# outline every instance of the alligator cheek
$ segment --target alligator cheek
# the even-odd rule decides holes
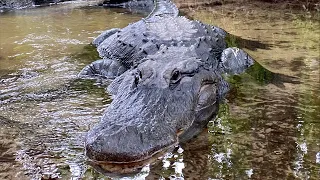
[[[216,113],[217,109],[217,95],[216,90],[217,92],[216,84],[206,84],[201,87],[198,98],[198,102],[196,110],[197,118],[203,121],[208,119],[210,118]]]
[[[197,109],[202,109],[206,107],[216,103],[217,96],[216,89],[217,91],[216,84],[206,84],[201,87],[198,98],[198,102]]]
[[[161,139],[156,140],[147,132],[144,133],[135,127],[127,127],[119,129],[117,132],[110,133],[110,128],[103,129],[102,125],[100,124],[91,130],[87,135],[85,149],[86,147],[86,154],[89,159],[93,161],[99,162],[118,163],[129,163],[141,161],[148,159],[159,152],[172,146],[177,143],[177,139],[176,135],[169,135],[165,136]]]

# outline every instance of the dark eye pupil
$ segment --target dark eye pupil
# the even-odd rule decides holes
[[[140,80],[141,78],[142,80],[142,72],[139,70],[135,73],[134,77],[134,79],[135,77],[134,82],[137,86]]]
[[[177,71],[175,71],[172,76],[172,80],[177,80],[179,78],[179,74],[181,74]]]
[[[139,77],[135,77],[134,82],[137,86],[139,82]]]
[[[142,78],[142,73],[143,72],[139,71],[139,76],[141,80]]]

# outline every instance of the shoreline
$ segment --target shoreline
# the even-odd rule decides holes
[[[234,8],[241,6],[256,6],[268,8],[281,9],[285,10],[289,9],[293,10],[297,10],[320,11],[320,2],[317,0],[295,0],[291,1],[285,0],[196,0],[173,0],[173,2],[177,5],[179,9],[188,9],[192,8],[201,9],[205,9],[220,6],[229,6],[233,4]]]
[[[233,17],[245,16],[249,18],[260,17],[268,17],[272,14],[277,14],[277,17],[290,20],[295,19],[299,19],[303,21],[308,20],[315,22],[319,22],[320,18],[320,3],[314,0],[310,0],[310,2],[306,2],[309,0],[304,0],[297,4],[297,0],[288,2],[284,0],[207,0],[209,1],[203,0],[173,0],[174,2],[182,13],[190,18],[193,18],[197,12],[203,11],[210,12],[214,15],[222,15],[226,16]]]

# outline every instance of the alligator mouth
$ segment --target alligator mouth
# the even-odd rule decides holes
[[[105,175],[112,176],[121,176],[131,174],[139,173],[143,167],[157,163],[166,153],[173,151],[173,150],[178,144],[178,142],[159,150],[150,155],[143,158],[135,161],[125,162],[102,161],[99,161],[88,158],[87,163],[96,169],[96,170]]]

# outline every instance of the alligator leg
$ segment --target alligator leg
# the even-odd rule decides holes
[[[102,33],[96,38],[93,40],[92,44],[96,46],[97,47],[106,39],[112,35],[120,31],[120,29],[118,28],[112,28],[114,29],[107,30]]]
[[[234,47],[230,48],[228,48],[223,51],[222,53],[220,66],[223,71],[222,73],[225,73],[233,75],[234,74],[239,74],[245,71],[248,67],[252,66],[255,62],[246,52],[238,48]]]
[[[115,60],[107,59],[102,59],[93,62],[85,67],[83,69],[79,74],[78,77],[83,78],[105,78],[112,79],[120,75],[127,70],[122,64]]]
[[[222,73],[225,73],[233,75],[235,74],[239,74],[245,71],[246,73],[250,75],[258,82],[264,84],[271,83],[279,87],[284,87],[283,83],[291,83],[295,84],[300,83],[298,79],[295,77],[285,75],[277,73],[272,72],[262,66],[257,62],[252,59],[246,52],[240,49],[236,48],[228,48],[223,51],[221,58],[221,62],[220,66],[222,67],[223,71]]]

